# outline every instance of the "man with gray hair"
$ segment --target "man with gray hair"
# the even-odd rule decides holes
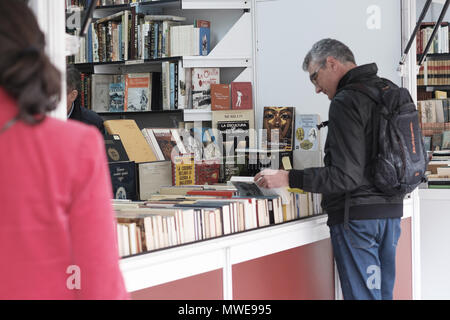
[[[375,63],[357,66],[352,52],[345,44],[333,39],[324,39],[315,43],[304,59],[303,70],[308,72],[316,92],[326,94],[331,101],[329,111],[328,132],[325,147],[324,167],[310,168],[303,170],[280,170],[262,171],[255,176],[255,181],[262,187],[273,188],[288,186],[311,192],[323,194],[322,207],[327,214],[334,256],[338,270],[344,299],[392,299],[395,279],[395,266],[396,248],[400,233],[400,220],[403,214],[403,196],[388,196],[374,186],[372,168],[374,131],[373,116],[377,103],[364,93],[349,87],[362,84],[378,96],[380,84],[391,87],[397,87],[391,81],[377,77],[377,67]]]

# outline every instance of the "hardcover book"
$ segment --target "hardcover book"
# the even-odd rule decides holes
[[[126,119],[119,120],[108,120],[104,122],[105,128],[109,134],[118,134],[121,139],[128,156],[130,160],[138,163],[143,162],[156,161],[157,159],[139,128],[134,120]]]
[[[92,76],[92,110],[96,112],[109,112],[110,106],[110,84],[114,82],[114,75],[94,74]]]
[[[164,160],[166,160],[170,161],[171,159],[172,152],[173,150],[177,145],[172,135],[171,129],[156,128],[152,128],[151,131],[156,142],[161,150],[163,155],[164,155]]]
[[[294,134],[294,115],[295,117],[294,107],[265,106],[263,113],[263,127],[266,136],[263,135],[263,145],[268,149],[275,149],[287,151],[292,151],[294,142],[293,138]]]
[[[219,146],[223,147],[223,155],[227,154],[226,151],[235,151],[236,148],[255,148],[255,132],[254,115],[253,110],[248,109],[246,110],[221,110],[212,112],[212,128],[213,134]],[[227,143],[232,143],[235,148],[231,150],[225,149]]]
[[[140,200],[148,200],[152,194],[158,193],[160,186],[169,185],[172,183],[172,176],[171,161],[158,161],[154,162],[140,163],[138,165],[139,189],[139,196]]]
[[[231,109],[230,96],[230,85],[226,84],[211,84],[211,109],[212,111],[217,110],[227,110]]]
[[[252,90],[252,82],[231,82],[232,109],[253,109]]]
[[[216,84],[220,83],[220,68],[193,68],[192,73],[192,89],[193,109],[211,109],[211,84]]]
[[[109,163],[110,172],[113,191],[113,195],[114,199],[122,199],[137,200],[135,163],[132,161],[126,161],[124,162],[115,162]]]
[[[127,74],[125,78],[125,111],[147,111],[151,110],[151,98],[152,94],[151,89],[151,81],[152,77],[150,73],[134,73],[130,74]]]
[[[220,165],[219,161],[197,161],[195,164],[195,185],[204,185],[206,184],[211,185],[218,183],[219,179],[220,169]]]
[[[105,148],[108,162],[112,162],[129,161],[129,159],[122,143],[119,135],[111,135],[105,134],[104,138],[105,144]]]

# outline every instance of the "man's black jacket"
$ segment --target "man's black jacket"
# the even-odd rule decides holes
[[[104,129],[103,119],[96,113],[95,112],[85,108],[86,107],[82,107],[80,103],[79,98],[77,98],[74,103],[74,106],[71,114],[69,118],[69,119],[74,120],[80,121],[86,124],[95,126],[98,128],[102,135],[105,133],[105,127]]]
[[[323,194],[322,207],[328,215],[328,226],[344,222],[344,213],[345,193],[350,191],[350,219],[375,219],[401,217],[403,213],[403,197],[394,197],[385,195],[373,185],[370,164],[372,156],[372,110],[376,103],[363,93],[354,90],[340,89],[351,83],[364,83],[372,87],[380,79],[377,75],[378,67],[374,63],[356,67],[345,74],[338,84],[337,93],[330,103],[328,131],[325,147],[324,167],[318,168],[308,168],[304,170],[291,170],[289,174],[289,183],[291,188],[300,188],[306,191]]]

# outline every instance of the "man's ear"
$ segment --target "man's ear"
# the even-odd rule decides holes
[[[336,70],[337,66],[338,60],[336,59],[332,56],[328,56],[326,62],[327,60],[327,64],[329,65],[332,70]]]
[[[75,101],[78,95],[78,90],[75,89],[71,91],[71,96],[73,99]]]

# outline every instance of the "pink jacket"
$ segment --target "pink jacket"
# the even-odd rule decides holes
[[[112,192],[103,140],[97,129],[74,121],[62,121],[47,117],[40,125],[31,126],[19,121],[8,130],[0,135],[0,252],[0,299],[129,299],[119,266],[115,219],[111,204]],[[0,87],[0,128],[18,113],[15,101]]]

